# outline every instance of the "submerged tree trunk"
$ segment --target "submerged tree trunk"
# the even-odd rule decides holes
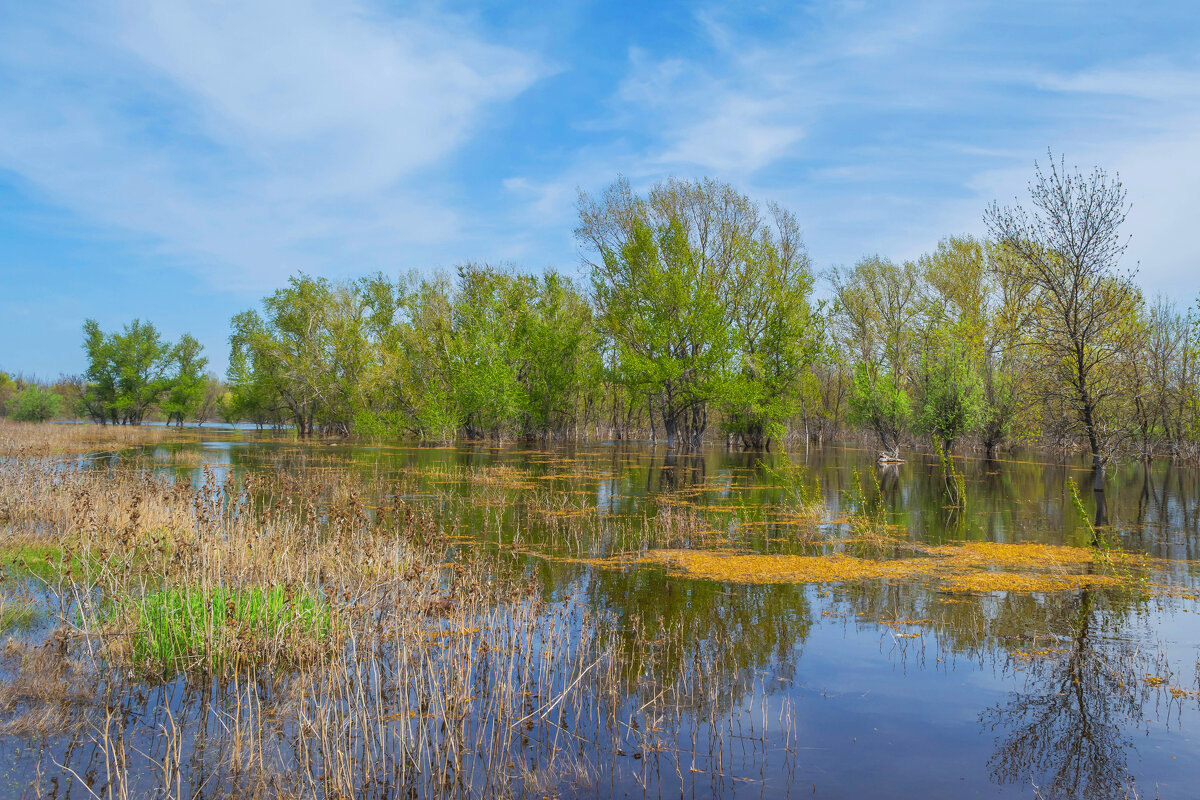
[[[647,393],[647,407],[650,430],[650,438],[652,442],[657,442],[658,436],[654,416],[653,398],[651,393]]]
[[[877,433],[881,448],[878,455],[878,461],[881,463],[901,463],[903,459],[900,454],[900,436],[898,432],[887,430],[878,430]]]
[[[903,459],[900,454],[900,449],[898,443],[881,449],[878,456],[878,461],[882,463],[902,463]]]

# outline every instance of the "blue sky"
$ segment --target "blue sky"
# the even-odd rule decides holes
[[[1128,261],[1147,290],[1191,305],[1200,291],[1200,239],[1193,233],[1200,210],[1200,11],[1194,2],[870,2],[715,4],[637,2],[417,3],[268,0],[264,2],[0,2],[0,369],[45,377],[81,371],[80,324],[89,315],[112,329],[136,317],[153,320],[171,338],[189,330],[203,342],[214,367],[224,369],[228,319],[301,270],[334,278],[448,268],[469,260],[578,272],[579,256],[572,232],[576,191],[599,191],[621,173],[641,188],[667,176],[716,176],[763,200],[779,200],[799,215],[814,263],[822,269],[877,252],[898,259],[916,257],[949,233],[982,233],[981,213],[989,200],[1019,195],[1048,146],[1084,168],[1097,163],[1120,172],[1132,202]]]

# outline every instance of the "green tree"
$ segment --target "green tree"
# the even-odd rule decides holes
[[[95,320],[88,319],[84,325],[84,347],[89,362],[85,377],[87,383],[83,398],[88,412],[96,421],[131,424],[141,424],[150,409],[159,403],[171,384],[170,372],[175,348],[163,340],[154,324],[136,319],[119,332],[108,334],[102,332]]]
[[[626,389],[625,401],[649,400],[651,425],[659,415],[669,445],[698,446],[716,412],[725,411],[731,427],[746,443],[761,447],[783,419],[795,412],[801,372],[811,363],[808,262],[795,220],[777,207],[765,219],[758,205],[729,185],[708,179],[694,182],[672,180],[656,185],[642,198],[622,178],[597,199],[580,194],[578,237],[590,254],[596,321],[606,341],[609,374]]]
[[[17,391],[16,381],[6,372],[0,371],[0,418],[11,416],[13,398]]]
[[[916,419],[919,429],[930,436],[937,447],[948,456],[959,438],[977,429],[983,417],[984,398],[980,380],[970,342],[953,326],[936,328],[928,334],[930,341],[924,349],[920,374],[920,393]]]
[[[733,289],[732,322],[738,348],[738,370],[723,403],[726,430],[738,436],[751,449],[769,448],[772,438],[782,438],[785,424],[818,392],[813,366],[820,356],[825,338],[824,320],[808,303],[813,284],[809,261],[795,216],[774,205],[770,207],[774,225],[764,227],[746,250],[744,267],[735,276],[740,285]]]
[[[89,319],[84,322],[84,347],[88,363],[84,376],[82,402],[87,413],[93,420],[102,423],[117,422],[117,391],[118,375],[111,337],[105,335],[95,320]]]
[[[464,415],[457,401],[458,396],[449,362],[454,329],[454,301],[449,280],[443,277],[430,280],[419,280],[411,275],[402,293],[400,306],[402,321],[396,332],[395,363],[391,385],[397,408],[413,433],[425,440],[448,441],[464,426]]]
[[[204,376],[203,395],[193,414],[193,419],[198,423],[202,424],[220,416],[220,405],[227,392],[227,387],[214,372],[209,372]]]
[[[262,315],[253,310],[237,314],[232,321],[230,364],[228,378],[248,410],[261,415],[277,403],[287,410],[300,436],[310,436],[320,424],[329,432],[349,433],[363,395],[365,373],[371,349],[365,338],[367,311],[362,295],[354,286],[301,275],[289,279],[289,286],[262,300]]]
[[[278,425],[284,417],[284,410],[272,376],[258,354],[252,353],[235,336],[245,336],[246,329],[238,326],[246,324],[248,320],[235,318],[230,360],[227,375],[229,390],[221,399],[221,416],[226,422],[244,421],[253,423],[261,429],[265,425]],[[252,365],[256,358],[261,359],[257,369]]]
[[[698,447],[707,428],[710,405],[721,398],[730,378],[729,369],[734,351],[733,333],[726,320],[715,286],[704,277],[702,263],[690,248],[685,230],[677,220],[656,230],[637,222],[629,241],[617,252],[604,253],[604,266],[593,279],[600,324],[615,343],[614,376],[637,393],[651,396],[661,414],[668,446]]]
[[[917,356],[921,316],[925,309],[921,274],[916,264],[909,262],[899,265],[878,256],[863,258],[849,271],[833,270],[832,277],[835,300],[833,319],[838,343],[854,366],[848,404],[850,421],[867,427],[875,436],[880,448],[880,460],[900,460],[900,447],[911,418],[911,400],[909,392]]]
[[[604,368],[599,354],[600,343],[591,308],[586,299],[570,281],[554,271],[545,274],[537,284],[523,328],[520,380],[525,394],[524,431],[528,437],[560,436],[584,422],[598,400]]]
[[[900,459],[900,448],[903,437],[911,422],[911,402],[908,394],[893,374],[876,363],[861,360],[855,368],[848,399],[850,421],[865,426],[875,434],[880,445],[880,459],[886,461],[896,461]]]
[[[59,415],[61,408],[61,397],[50,389],[33,385],[29,385],[15,396],[12,416],[16,421],[37,422],[44,422],[52,420]]]
[[[1013,437],[1015,420],[1020,410],[1026,365],[1022,350],[1030,312],[1027,293],[1000,268],[997,260],[1003,257],[1003,248],[969,237],[950,237],[939,242],[938,249],[918,261],[926,287],[925,318],[921,344],[921,383],[919,423],[925,432],[935,436],[946,449],[964,433],[977,432],[989,458],[994,457],[996,449]]]
[[[174,422],[181,426],[185,419],[193,416],[204,399],[208,380],[203,372],[209,360],[202,356],[202,347],[198,341],[185,333],[171,351],[174,372],[170,375],[168,388],[161,406],[162,412],[166,415],[168,424]]]
[[[458,269],[458,290],[454,298],[451,320],[451,334],[447,343],[448,366],[453,395],[461,414],[463,429],[468,438],[501,437],[503,433],[519,426],[523,412],[528,407],[528,397],[521,379],[521,352],[528,320],[532,281],[488,266],[466,265]]]

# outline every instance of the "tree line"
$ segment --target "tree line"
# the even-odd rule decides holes
[[[0,416],[20,421],[43,422],[65,417],[90,419],[101,424],[140,424],[151,417],[179,425],[186,421],[205,422],[218,418],[236,421],[229,408],[230,396],[226,385],[206,369],[208,361],[198,340],[186,333],[175,343],[167,342],[153,324],[136,319],[121,330],[105,334],[91,318],[83,325],[87,370],[82,376],[61,376],[53,383],[0,373]]]
[[[457,439],[650,438],[688,449],[716,437],[755,450],[789,439],[818,442],[853,433],[870,437],[883,460],[901,459],[905,448],[924,442],[943,452],[970,445],[991,456],[1018,441],[1086,450],[1098,467],[1117,454],[1200,456],[1200,341],[1193,310],[1164,299],[1148,302],[1121,261],[1127,242],[1120,232],[1129,206],[1119,179],[1099,169],[1084,173],[1053,159],[1035,172],[1027,202],[986,209],[987,238],[950,237],[919,259],[898,263],[876,254],[827,272],[828,297],[816,299],[816,276],[795,216],[779,205],[758,203],[723,182],[667,180],[640,194],[622,179],[599,195],[579,194],[577,231],[586,275],[581,282],[554,271],[537,275],[502,266],[469,263],[446,275],[371,276],[340,282],[301,274],[232,321],[227,385],[213,388],[199,345],[189,335],[170,345],[143,321],[106,335],[91,320],[84,326],[89,368],[81,381],[80,401],[93,420],[138,423],[152,409],[169,420],[191,419],[202,405],[226,419],[293,428],[302,436],[318,433],[442,441]]]

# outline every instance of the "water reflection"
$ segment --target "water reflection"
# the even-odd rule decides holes
[[[1137,727],[1148,695],[1138,670],[1145,667],[1146,659],[1132,639],[1118,636],[1101,641],[1094,606],[1094,592],[1084,591],[1065,600],[1061,609],[1067,627],[1056,629],[1064,638],[1045,654],[1033,657],[1025,670],[1026,686],[983,714],[983,721],[997,736],[997,750],[987,764],[996,783],[1037,786],[1043,798],[1086,798],[1096,800],[1134,795],[1128,755],[1132,749],[1131,731]]]

